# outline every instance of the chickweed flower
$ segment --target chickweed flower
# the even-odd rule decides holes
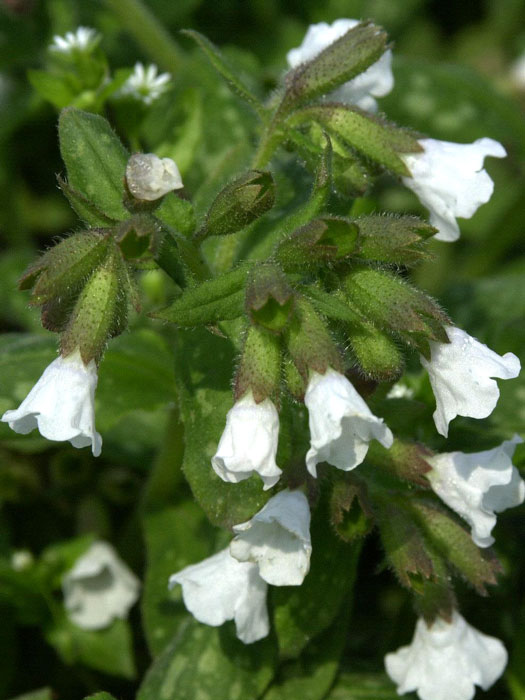
[[[398,686],[397,692],[401,695],[415,690],[421,700],[473,700],[476,685],[487,691],[502,674],[507,664],[507,653],[501,641],[495,638],[483,634],[468,624],[458,612],[454,611],[450,623],[438,617],[429,627],[423,619],[418,620],[412,643],[386,655],[385,660],[386,671],[390,677]]]
[[[257,566],[252,563],[240,562],[231,556],[228,547],[218,553],[198,563],[187,567],[170,577],[168,586],[172,588],[177,584],[181,584],[184,603],[186,607],[197,620],[210,626],[219,626],[228,620],[234,620],[238,638],[248,645],[268,635],[269,629],[269,622],[266,602],[267,584],[259,575]]]
[[[49,47],[50,51],[68,54],[75,50],[83,52],[90,52],[99,42],[101,37],[94,29],[87,27],[79,26],[75,32],[68,32],[63,36],[55,35],[52,42]]]
[[[158,73],[158,67],[154,64],[149,64],[146,68],[141,62],[137,62],[132,73],[121,88],[119,92],[120,96],[131,96],[149,106],[163,94],[167,90],[171,77],[169,73]]]
[[[65,357],[60,356],[49,365],[18,409],[6,411],[1,420],[7,423],[16,433],[27,434],[37,427],[44,438],[56,441],[70,441],[73,446],[79,448],[91,445],[94,456],[100,456],[102,439],[95,429],[94,396],[98,378],[96,365],[93,359],[85,366],[78,349]]]
[[[389,93],[393,89],[394,80],[391,68],[392,58],[392,52],[388,49],[379,59],[365,71],[335,90],[329,95],[329,99],[357,106],[365,110],[373,112],[377,111],[377,103],[374,97],[381,97]],[[294,68],[301,64],[314,58],[331,44],[360,23],[358,19],[342,19],[335,20],[331,25],[325,22],[310,25],[301,45],[287,52],[287,61],[290,68]]]
[[[102,629],[110,625],[117,618],[124,619],[139,596],[140,582],[127,566],[121,561],[113,547],[106,543],[100,541],[92,544],[85,554],[77,560],[74,566],[64,577],[62,583],[64,598],[64,604],[73,623],[84,629]]]
[[[511,440],[506,441],[494,449],[476,453],[468,454],[462,452],[442,453],[425,459],[433,468],[427,475],[433,489],[447,505],[453,509],[471,525],[473,541],[480,547],[489,547],[494,541],[491,532],[496,523],[496,513],[521,504],[525,499],[525,483],[512,463],[512,458],[517,445],[524,441],[518,435]]]
[[[310,525],[310,512],[307,498],[301,491],[290,491],[286,489],[274,496],[251,520],[233,527],[236,536],[230,544],[230,554],[240,562],[250,561],[258,565],[260,575],[267,583],[278,586],[289,585],[301,585],[309,569],[311,552]]]
[[[317,474],[316,464],[325,461],[344,471],[350,471],[363,462],[368,450],[368,443],[374,438],[387,448],[393,444],[393,435],[382,419],[373,415],[366,403],[346,377],[332,369],[328,369],[326,373],[322,375],[316,372],[312,372],[304,400],[309,412],[310,439],[311,446],[306,456],[307,470],[316,478]]]
[[[170,158],[160,158],[154,154],[137,153],[131,156],[126,166],[126,179],[129,190],[136,199],[148,201],[155,201],[169,192],[183,187],[182,179],[176,163]]]
[[[447,438],[449,422],[459,415],[480,419],[489,416],[496,406],[500,393],[497,384],[493,378],[508,379],[517,377],[520,370],[520,360],[511,352],[501,356],[459,328],[450,326],[445,328],[450,343],[430,341],[431,357],[428,361],[421,355],[421,363],[427,369],[437,405],[436,410],[433,415],[436,428],[441,435]]]
[[[430,212],[430,223],[439,231],[434,237],[438,240],[451,242],[459,239],[460,231],[455,217],[470,218],[482,204],[487,203],[493,194],[494,183],[483,167],[484,158],[488,156],[502,158],[506,156],[506,151],[500,143],[490,138],[481,138],[470,144],[460,144],[432,139],[422,139],[418,141],[424,150],[420,153],[404,154],[402,158],[410,171],[412,177],[402,177],[403,184],[417,195],[420,201]]]
[[[275,462],[278,441],[279,423],[278,413],[272,401],[268,398],[259,403],[255,402],[252,392],[248,391],[242,398],[237,401],[227,414],[226,425],[215,454],[212,459],[212,468],[225,481],[235,483],[248,478],[254,473],[258,473],[264,483],[264,490],[269,489],[277,483],[282,472]]]

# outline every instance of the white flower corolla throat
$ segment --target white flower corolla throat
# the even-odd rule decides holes
[[[212,459],[212,467],[221,479],[228,482],[237,483],[257,473],[263,481],[265,491],[277,483],[282,472],[278,467],[275,460],[278,444],[279,422],[277,410],[272,401],[267,398],[259,403],[254,402],[253,393],[249,391],[237,401],[227,414],[226,425],[219,442],[217,450]]]
[[[79,448],[91,445],[94,457],[100,455],[102,443],[101,437],[95,428],[94,396],[98,378],[96,365],[93,359],[85,366],[78,349],[65,357],[59,356],[44,371],[42,375],[18,409],[5,412],[1,420],[7,423],[17,433],[26,434],[37,428],[44,438],[56,441],[70,441],[73,446]]]
[[[350,471],[363,462],[367,454],[369,442],[373,439],[377,440],[386,448],[392,447],[393,435],[382,419],[373,415],[366,403],[346,377],[332,369],[328,369],[324,375],[312,371],[304,400],[309,412],[310,441],[311,445],[306,456],[307,470],[316,478],[317,474],[316,465],[324,461],[344,471]]]
[[[129,610],[139,598],[140,582],[127,566],[121,561],[113,547],[106,543],[98,541],[92,544],[85,554],[77,560],[73,568],[63,577],[62,584],[65,607],[72,622],[83,629],[93,630],[106,628],[116,619],[125,619]]]
[[[256,564],[241,562],[231,556],[228,548],[198,563],[187,567],[171,576],[169,580],[169,587],[173,588],[177,584],[182,585],[182,593],[185,606],[198,621],[211,626],[219,626],[230,619],[235,621],[237,637],[247,645],[269,635],[269,622],[266,602],[267,584],[260,576]]]
[[[482,138],[470,144],[461,144],[431,139],[420,139],[419,144],[424,148],[422,152],[401,155],[412,177],[402,177],[403,184],[416,194],[422,205],[430,211],[430,224],[438,229],[436,240],[452,242],[459,238],[460,232],[456,217],[471,218],[480,206],[490,200],[495,185],[483,166],[485,157],[490,156],[500,158],[506,157],[506,151],[500,143],[490,138]]]
[[[136,153],[129,158],[126,169],[126,180],[129,191],[137,200],[155,201],[169,192],[183,187],[182,179],[176,163],[170,158],[161,158],[151,153]]]
[[[391,68],[392,58],[392,52],[388,49],[380,58],[365,71],[332,92],[327,98],[344,103],[356,105],[362,109],[373,112],[377,111],[377,103],[374,97],[381,97],[389,93],[393,88],[394,80]],[[290,68],[294,68],[301,64],[314,58],[331,44],[359,24],[359,19],[343,19],[335,20],[331,25],[324,22],[310,25],[300,46],[291,50],[287,53],[287,61]]]
[[[301,585],[309,570],[311,553],[310,522],[310,509],[305,495],[299,491],[290,491],[286,489],[270,499],[267,503],[251,520],[233,527],[236,536],[230,544],[230,554],[238,560],[245,562],[249,561],[258,565],[260,576],[269,584],[278,586],[289,585]]]
[[[445,329],[450,342],[446,343],[430,341],[431,356],[430,360],[420,356],[421,364],[428,372],[430,381],[436,400],[436,410],[433,415],[436,428],[441,435],[448,437],[448,424],[458,415],[480,419],[488,417],[495,408],[500,394],[498,386],[494,378],[509,379],[517,377],[520,371],[520,360],[511,352],[501,356],[459,328],[450,326]]]
[[[481,452],[468,454],[461,452],[441,453],[425,459],[433,468],[426,476],[435,492],[445,503],[467,521],[471,527],[473,541],[480,547],[487,547],[493,544],[492,530],[496,523],[496,513],[521,504],[525,499],[525,483],[512,463],[512,458],[517,445],[524,441],[517,435],[512,440],[506,441],[494,449]]]
[[[387,654],[385,658],[385,668],[390,677],[397,685],[398,695],[416,691],[421,700],[473,700],[475,693],[475,685],[485,690],[489,689],[502,674],[506,666],[508,657],[505,648],[500,640],[483,634],[468,624],[458,612],[454,610],[450,623],[438,617],[430,627],[422,618],[418,620],[414,636],[410,645],[402,647],[395,652]]]

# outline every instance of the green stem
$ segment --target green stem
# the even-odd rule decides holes
[[[161,68],[174,73],[181,63],[184,57],[182,51],[153,13],[145,6],[141,0],[106,0],[107,4],[111,7],[123,26],[135,39],[143,49],[156,63]]]

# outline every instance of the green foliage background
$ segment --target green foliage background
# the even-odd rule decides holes
[[[217,630],[197,624],[184,612],[179,593],[167,594],[166,581],[171,573],[212,553],[224,543],[224,531],[212,526],[191,497],[182,468],[196,493],[201,487],[195,463],[211,456],[231,402],[230,379],[236,349],[229,342],[207,337],[208,353],[200,352],[200,332],[174,332],[142,315],[133,319],[129,332],[112,341],[101,365],[97,401],[97,427],[104,437],[104,454],[96,461],[83,451],[45,441],[37,435],[19,436],[0,423],[0,697],[33,700],[90,698],[100,700],[115,698],[144,700],[206,698],[337,700],[395,698],[395,690],[382,674],[382,655],[410,639],[414,620],[409,597],[382,567],[382,553],[376,539],[367,540],[357,566],[358,547],[340,544],[339,568],[327,572],[320,558],[301,590],[277,590],[272,601],[276,635],[248,649],[235,639],[230,624]],[[286,50],[299,44],[309,23],[343,17],[370,18],[385,28],[394,42],[396,87],[380,104],[390,118],[439,139],[464,142],[487,135],[504,143],[509,158],[487,164],[496,185],[493,199],[468,221],[461,221],[462,237],[456,244],[431,243],[436,259],[415,269],[415,281],[437,297],[457,323],[498,352],[514,351],[524,362],[525,318],[523,194],[525,183],[525,88],[512,82],[511,64],[525,49],[525,6],[522,0],[467,2],[412,0],[220,0],[151,0],[146,4],[174,37],[181,51],[173,53],[151,40],[119,0],[88,2],[69,0],[5,0],[0,9],[0,326],[0,410],[7,410],[21,400],[55,354],[55,338],[40,327],[38,315],[16,289],[16,280],[33,257],[66,231],[79,230],[79,221],[56,186],[55,173],[64,173],[57,137],[57,111],[30,87],[26,71],[41,68],[52,36],[85,25],[98,29],[112,68],[131,67],[136,60],[153,61],[173,75],[173,90],[154,104],[136,137],[142,148],[176,159],[198,214],[204,213],[221,185],[243,167],[255,136],[254,116],[225,86],[190,39],[177,34],[181,28],[198,29],[221,47],[257,95],[272,89],[284,71]],[[44,603],[38,591],[70,566],[88,534],[112,541],[144,581],[142,608],[101,634],[74,629],[61,612],[57,598]],[[512,656],[505,678],[486,697],[525,699],[525,571],[522,554],[525,525],[522,508],[501,516],[497,529],[497,546],[506,574],[488,600],[476,598],[466,587],[459,591],[464,616],[483,631],[503,639]],[[523,429],[525,420],[525,378],[503,383],[499,406],[480,431],[475,421],[460,418],[452,425],[447,449],[478,450]],[[424,213],[410,192],[385,177],[372,194],[355,202],[353,213],[380,211]],[[442,450],[445,444],[429,427],[432,401],[428,382],[416,373],[409,378],[428,413],[417,429],[401,400],[388,424]],[[235,523],[254,513],[260,497],[260,483],[243,484],[243,499],[228,500],[232,488],[216,479],[210,511],[217,525],[236,506]],[[254,236],[207,243],[207,254],[214,270],[226,270],[237,257],[265,255]],[[141,289],[146,313],[170,300],[174,290],[163,274],[154,270],[142,274]],[[29,549],[38,559],[37,571],[13,573],[8,562],[14,549]],[[296,186],[307,180],[302,168],[290,165],[278,184],[283,197],[293,200]],[[320,531],[314,551],[334,546],[333,535]],[[125,130],[125,118],[109,111],[108,119]],[[178,391],[186,434],[174,409]],[[277,647],[281,660],[273,683]],[[207,423],[206,443],[200,434],[201,423]],[[518,462],[525,463],[525,449],[518,449]],[[137,692],[152,657],[156,660]],[[199,668],[199,695],[195,686],[195,668]]]

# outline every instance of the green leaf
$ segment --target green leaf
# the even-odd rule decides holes
[[[223,320],[235,319],[243,314],[245,293],[244,288],[247,281],[248,266],[241,266],[229,272],[204,282],[197,286],[188,288],[168,307],[152,314],[154,318],[170,321],[182,327],[213,324]]]
[[[98,227],[105,227],[110,226],[115,223],[115,220],[105,215],[90,201],[84,196],[72,188],[65,180],[58,176],[58,183],[61,190],[67,198],[71,206],[80,218],[88,225]]]
[[[195,497],[213,523],[228,528],[234,524],[246,521],[262,507],[268,498],[268,493],[263,492],[260,479],[256,476],[234,485],[223,481],[212,471],[211,458],[215,452],[225,424],[226,414],[233,404],[231,384],[235,361],[232,344],[229,340],[215,336],[202,329],[191,331],[181,331],[178,335],[176,369],[180,393],[181,413],[185,430],[185,448],[183,470]]]
[[[96,412],[97,428],[102,431],[108,430],[123,416],[136,409],[151,411],[174,400],[175,390],[172,354],[165,340],[153,330],[142,329],[124,335],[112,340],[100,365],[99,378],[96,394]]]
[[[216,700],[221,697],[230,700],[257,700],[274,675],[275,654],[274,644],[269,638],[247,646],[235,638],[232,624],[216,628],[204,625],[189,619],[150,668],[138,692],[137,700]]]
[[[76,626],[65,615],[55,621],[45,632],[46,638],[67,665],[79,663],[95,670],[132,680],[136,674],[133,653],[131,630],[129,623],[124,620],[115,620],[110,627],[100,630],[86,630]]]
[[[394,685],[384,673],[343,673],[338,679],[334,687],[325,699],[327,700],[400,700]]]
[[[193,30],[182,30],[183,34],[193,39],[205,53],[213,66],[226,82],[232,91],[251,106],[256,113],[260,116],[264,116],[265,112],[264,108],[258,99],[248,88],[239,77],[235,74],[227,63],[217,47],[203,35]]]
[[[187,200],[183,199],[171,191],[164,197],[162,202],[155,212],[155,216],[169,226],[182,233],[183,235],[188,236],[192,234],[195,228],[195,216],[192,204]]]
[[[271,588],[274,607],[274,622],[279,644],[280,653],[283,658],[294,658],[299,655],[311,639],[327,628],[335,618],[344,599],[350,605],[357,564],[361,547],[360,541],[348,545],[333,534],[328,521],[328,515],[324,507],[318,507],[313,517],[311,530],[312,540],[311,570],[300,587],[291,587]]]
[[[59,120],[59,129],[60,151],[67,169],[68,184],[84,196],[107,217],[118,220],[127,219],[129,215],[123,204],[125,170],[129,155],[109,124],[103,117],[72,108],[66,108],[61,113]]]
[[[112,695],[106,692],[98,692],[83,699],[86,700],[116,700],[116,698]]]
[[[410,174],[403,160],[399,157],[398,153],[416,152],[422,150],[417,141],[407,132],[389,125],[377,118],[354,107],[333,104],[327,104],[304,108],[292,114],[288,121],[294,127],[310,120],[315,121],[328,131],[341,139],[364,156],[399,175],[406,176]]]
[[[43,688],[38,690],[32,691],[28,693],[24,693],[23,695],[15,696],[17,697],[10,700],[53,700],[53,694],[51,688]]]
[[[278,681],[272,685],[264,696],[264,700],[318,700],[325,697],[332,684],[339,666],[339,661],[345,645],[348,626],[348,612],[351,606],[345,606],[346,614],[337,619],[336,623],[308,645],[304,653],[296,660],[285,662],[279,670]]]
[[[387,48],[386,42],[387,38],[386,33],[372,23],[361,23],[351,29],[338,39],[333,42],[313,59],[300,64],[296,69],[288,73],[285,79],[287,90],[278,112],[283,114],[315,98],[330,92],[335,88],[352,79],[363,72],[380,58]]]
[[[353,307],[347,299],[337,293],[329,293],[317,287],[311,286],[304,286],[302,292],[310,299],[317,310],[326,317],[352,324],[361,324],[362,317],[359,311]]]
[[[58,75],[42,70],[29,69],[27,74],[30,83],[37,92],[46,100],[50,102],[59,109],[63,108],[72,103],[77,96],[78,92],[72,86],[66,77],[62,75]]]

